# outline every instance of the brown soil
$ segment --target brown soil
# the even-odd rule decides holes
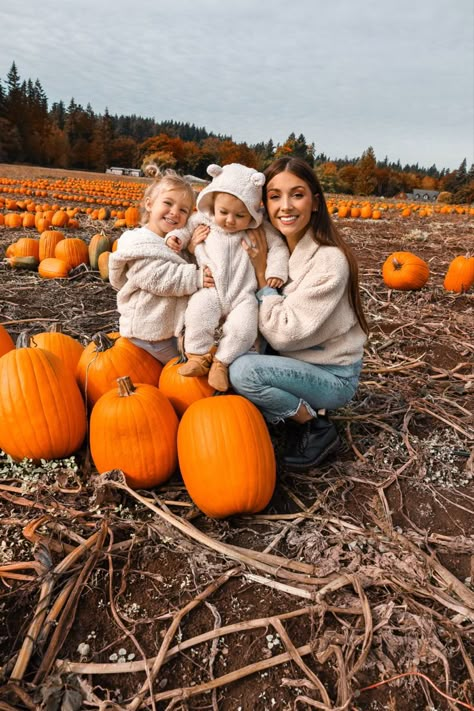
[[[19,466],[0,455],[0,566],[19,563],[15,571],[0,567],[0,709],[217,709],[225,711],[280,711],[292,709],[407,710],[474,708],[474,617],[473,350],[473,294],[455,295],[443,292],[442,279],[450,259],[473,245],[473,219],[463,215],[403,218],[392,215],[381,221],[346,220],[338,223],[359,257],[362,292],[371,327],[360,388],[354,401],[332,415],[344,442],[339,451],[319,469],[299,476],[279,466],[277,493],[271,506],[261,514],[217,521],[206,518],[192,505],[178,471],[164,487],[135,493],[125,488],[119,472],[98,479],[85,446],[71,461]],[[36,273],[11,269],[0,263],[0,321],[15,338],[23,329],[35,334],[60,320],[65,332],[86,342],[97,330],[116,331],[115,293],[95,272],[80,268],[68,280],[42,280]],[[432,271],[428,284],[418,292],[390,292],[380,277],[381,263],[391,251],[410,250],[427,260]],[[101,228],[112,234],[110,222],[97,223],[82,215],[79,234],[87,240]],[[0,228],[0,252],[24,233]],[[28,661],[18,683],[12,682],[12,670],[25,653]],[[278,458],[282,433],[271,431]],[[39,638],[30,626],[39,619]],[[51,596],[44,598],[47,582],[51,582]],[[87,553],[79,548],[89,540]]]

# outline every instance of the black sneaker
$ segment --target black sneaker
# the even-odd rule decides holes
[[[298,429],[298,435],[290,441],[289,446],[283,460],[286,467],[291,470],[302,471],[306,471],[320,464],[326,457],[338,447],[340,441],[335,425],[325,417],[317,417],[301,425],[297,425]]]

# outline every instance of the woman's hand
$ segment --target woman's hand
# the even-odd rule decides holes
[[[194,231],[190,241],[188,245],[188,251],[192,254],[194,254],[195,248],[196,246],[207,238],[210,228],[206,225],[202,224],[198,225]]]
[[[247,231],[247,234],[249,242],[242,240],[242,248],[246,251],[255,270],[259,289],[266,285],[265,273],[267,262],[267,255],[268,247],[263,226]]]
[[[211,288],[215,286],[214,278],[210,269],[208,266],[205,266],[203,270],[203,288]]]

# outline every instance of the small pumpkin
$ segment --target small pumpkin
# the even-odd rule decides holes
[[[7,330],[3,325],[0,325],[0,357],[11,350],[15,349],[15,344],[11,336]]]
[[[16,460],[21,460],[26,457],[34,460],[63,458],[72,455],[82,444],[86,431],[86,414],[83,399],[73,374],[68,371],[57,356],[45,349],[28,347],[29,335],[24,333],[18,337],[16,349],[10,351],[0,358],[0,391],[3,395],[0,399],[0,448]]]
[[[178,419],[169,400],[156,386],[145,383],[134,385],[128,375],[117,379],[118,388],[111,388],[98,399],[92,410],[90,421],[90,442],[91,456],[100,475],[112,469],[119,469],[124,472],[128,485],[133,488],[150,488],[161,484],[171,477],[177,466],[177,443]]]
[[[385,261],[382,268],[382,274],[384,282],[388,288],[399,290],[414,290],[422,288],[428,280],[430,273],[428,264],[422,259],[416,255],[410,252],[393,252]]]
[[[275,457],[270,437],[262,414],[250,401],[240,395],[221,395],[217,397],[202,398],[190,405],[182,416],[178,431],[178,457],[180,469],[187,490],[194,503],[208,516],[220,519],[234,514],[255,513],[262,510],[271,500],[276,480],[276,468]]]
[[[445,290],[460,293],[467,292],[474,284],[474,257],[471,257],[462,255],[456,257],[450,262],[443,284]]]
[[[55,279],[60,278],[67,278],[71,268],[69,263],[62,259],[55,257],[50,257],[42,260],[38,266],[38,273],[43,278]]]
[[[43,331],[30,337],[30,347],[39,347],[54,353],[63,363],[68,371],[75,376],[77,364],[84,349],[83,345],[73,337],[63,333],[62,326],[60,323],[53,323],[48,331]]]
[[[105,281],[109,281],[109,260],[111,253],[110,251],[103,251],[99,256],[97,261],[97,265],[101,278]]]
[[[69,216],[65,210],[58,210],[53,213],[51,221],[51,225],[58,227],[66,227],[69,220]]]
[[[106,251],[110,251],[111,245],[110,239],[103,231],[92,236],[88,246],[89,262],[92,269],[97,271],[98,267],[98,259],[101,253]]]
[[[202,398],[212,396],[215,391],[209,384],[206,376],[198,377],[188,377],[180,375],[178,371],[183,361],[179,356],[171,359],[164,367],[161,373],[159,383],[160,391],[166,395],[173,406],[178,416],[181,417],[189,406],[194,402]]]
[[[140,217],[139,209],[135,206],[129,206],[125,211],[125,216],[124,216],[126,223],[126,227],[135,227],[138,225]]]
[[[85,348],[79,360],[76,371],[76,377],[83,393],[87,396],[89,404],[95,403],[100,396],[115,385],[117,378],[129,375],[135,383],[146,383],[158,386],[160,376],[162,369],[161,363],[150,354],[137,346],[128,339],[115,333],[98,332],[92,338],[91,342]]]

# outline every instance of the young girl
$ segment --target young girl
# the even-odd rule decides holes
[[[270,223],[282,234],[289,248],[289,279],[281,294],[267,286],[265,276],[267,253],[264,236],[256,230],[252,235],[254,246],[242,245],[247,249],[255,270],[259,288],[259,330],[278,355],[244,355],[234,362],[229,371],[233,388],[256,404],[269,422],[291,421],[290,434],[284,460],[288,468],[302,471],[317,466],[338,444],[338,434],[334,425],[320,410],[342,407],[353,397],[357,388],[368,327],[362,309],[358,284],[358,269],[355,257],[330,217],[321,187],[312,168],[300,158],[286,157],[274,161],[265,171],[266,181],[263,200]]]
[[[145,191],[141,207],[142,214],[141,227],[124,232],[119,240],[117,250],[111,254],[109,262],[109,281],[117,291],[117,307],[120,315],[119,324],[120,334],[150,353],[163,364],[178,354],[177,339],[182,330],[188,297],[206,283],[202,270],[166,245],[165,238],[171,230],[184,227],[193,209],[195,200],[193,188],[182,176],[168,169],[163,176],[158,176]]]
[[[194,255],[201,268],[208,267],[215,281],[215,288],[198,291],[191,296],[186,310],[184,344],[188,361],[177,371],[184,376],[200,376],[208,374],[209,385],[224,393],[229,387],[227,369],[234,359],[250,350],[257,338],[258,324],[258,303],[255,295],[257,283],[253,267],[241,244],[249,239],[246,231],[261,224],[263,215],[260,209],[265,175],[240,164],[232,164],[222,167],[212,164],[207,171],[214,179],[199,195],[197,201],[198,212],[193,215],[186,228],[170,230],[166,242],[177,249],[187,246],[195,228],[206,225],[206,239],[194,247]],[[288,272],[288,250],[280,235],[267,224],[263,238],[268,246],[268,262],[265,272],[265,283],[277,289],[286,281]],[[222,323],[222,335],[218,342],[216,352],[212,354],[216,329]]]

